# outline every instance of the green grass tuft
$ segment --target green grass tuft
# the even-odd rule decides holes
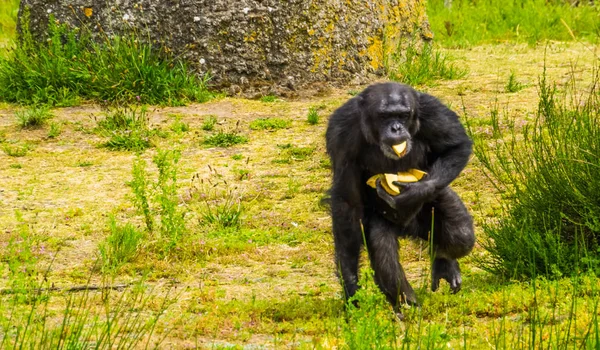
[[[255,120],[250,123],[249,127],[253,130],[274,130],[288,128],[290,127],[291,121],[278,118],[260,118]]]
[[[22,145],[14,144],[5,144],[1,147],[5,154],[11,157],[22,157],[26,156],[30,148],[27,144]]]
[[[58,106],[66,106],[78,104],[82,99],[103,102],[120,102],[168,105],[182,105],[189,101],[204,102],[213,96],[206,89],[207,77],[199,77],[191,73],[185,64],[173,58],[165,51],[143,43],[136,35],[100,37],[95,42],[86,28],[72,29],[51,19],[49,23],[49,40],[35,41],[25,25],[21,37],[21,44],[6,57],[0,56],[0,101],[30,104],[40,103]],[[28,15],[22,18],[23,23],[28,23]]]
[[[50,125],[50,128],[48,132],[47,137],[51,139],[57,138],[62,132],[62,128],[61,124],[52,122]]]
[[[307,117],[307,120],[308,124],[313,125],[317,125],[319,122],[320,116],[319,118],[318,108],[314,107],[310,107],[309,110]]]
[[[240,135],[234,132],[227,132],[219,131],[218,133],[208,137],[204,138],[203,144],[210,146],[221,147],[228,147],[239,144],[246,143],[248,142],[248,138],[246,136]]]
[[[511,72],[507,83],[505,87],[505,91],[508,92],[512,93],[517,92],[525,88],[527,84],[524,84],[518,81],[514,72]]]
[[[150,129],[148,124],[147,111],[146,107],[140,108],[116,108],[107,112],[105,118],[99,121],[95,132],[102,136],[110,138],[100,145],[112,150],[117,150],[137,152],[141,152],[153,146],[150,137],[156,133],[156,130]]]
[[[17,121],[18,125],[22,128],[37,128],[41,127],[46,124],[47,120],[53,117],[52,116],[47,107],[41,106],[33,106],[17,111],[15,114]]]
[[[429,85],[433,83],[437,80],[448,80],[459,79],[467,75],[468,70],[457,66],[445,55],[430,44],[424,44],[421,50],[414,45],[409,45],[404,52],[398,54],[396,59],[392,60],[388,68],[390,79],[412,86],[423,85]]]
[[[131,224],[128,223],[123,226],[118,225],[114,216],[110,216],[109,221],[110,235],[99,245],[99,249],[103,268],[109,271],[114,271],[124,264],[134,260],[138,253],[138,249],[143,238],[144,234]]]
[[[278,100],[277,96],[273,95],[265,95],[260,98],[260,101],[263,102],[268,103],[277,102]]]
[[[214,126],[216,125],[217,121],[217,117],[214,115],[206,115],[208,116],[205,116],[201,129],[206,131],[210,131],[214,130]]]

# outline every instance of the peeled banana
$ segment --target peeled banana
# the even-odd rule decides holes
[[[396,174],[378,174],[373,176],[368,179],[367,183],[370,187],[375,188],[378,186],[376,184],[378,179],[381,179],[381,184],[384,189],[391,195],[396,195],[400,194],[400,188],[392,183],[396,181],[408,183],[416,182],[422,179],[427,173],[417,169],[410,169],[406,172],[400,172]]]
[[[399,157],[403,157],[405,154],[407,143],[406,141],[396,145],[393,145],[392,148],[394,151],[398,156]]]

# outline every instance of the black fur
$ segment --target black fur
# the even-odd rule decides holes
[[[461,276],[457,259],[469,254],[475,242],[472,219],[461,200],[449,186],[466,165],[472,150],[472,144],[456,114],[434,97],[417,91],[408,86],[394,83],[385,83],[371,86],[336,110],[330,118],[326,136],[327,150],[332,162],[333,180],[328,199],[332,217],[336,264],[339,270],[346,298],[353,296],[358,288],[359,257],[363,242],[361,227],[362,221],[368,251],[377,284],[398,312],[401,302],[417,303],[414,291],[408,282],[398,258],[398,237],[418,237],[432,242],[434,255],[432,267],[432,290],[438,289],[440,278],[447,280],[455,293],[461,288]],[[429,174],[419,182],[398,185],[402,187],[401,194],[394,196],[387,194],[378,181],[377,190],[370,187],[365,183],[372,175],[405,171],[412,168],[424,170]],[[407,152],[402,158],[396,155],[390,146],[407,140]],[[434,224],[432,232],[432,212]]]

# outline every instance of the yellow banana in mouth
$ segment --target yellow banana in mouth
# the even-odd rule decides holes
[[[402,157],[405,155],[407,146],[407,142],[405,141],[401,143],[396,145],[393,145],[392,148],[394,151],[398,156],[398,157]]]

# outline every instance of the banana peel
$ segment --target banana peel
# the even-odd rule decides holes
[[[417,182],[423,178],[427,173],[417,169],[410,169],[406,172],[400,172],[396,174],[378,174],[373,176],[368,179],[367,183],[370,187],[375,188],[377,187],[377,180],[381,178],[381,184],[384,189],[391,195],[396,195],[400,194],[400,188],[392,183],[395,182],[403,182],[408,183]]]

